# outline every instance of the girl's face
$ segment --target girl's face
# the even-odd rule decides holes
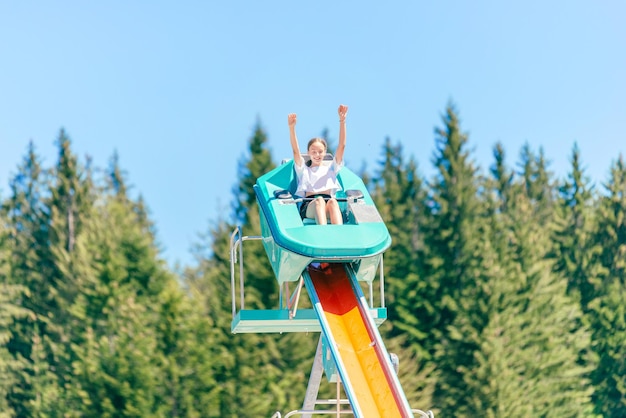
[[[326,149],[323,143],[315,141],[311,144],[308,149],[308,153],[311,158],[311,166],[317,166],[321,164],[323,160],[326,153]]]

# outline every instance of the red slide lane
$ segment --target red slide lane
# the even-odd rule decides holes
[[[402,404],[389,376],[390,371],[380,359],[388,354],[379,344],[375,344],[375,339],[364,318],[365,312],[361,312],[357,297],[351,286],[350,279],[342,264],[333,264],[321,271],[312,268],[308,270],[310,276],[332,335],[325,335],[329,340],[335,342],[352,390],[362,411],[366,417],[382,417],[387,418],[402,417]]]

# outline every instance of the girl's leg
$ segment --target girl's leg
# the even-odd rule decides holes
[[[339,205],[335,198],[330,198],[326,204],[326,209],[330,218],[331,223],[340,225],[343,224],[343,219]]]
[[[315,204],[315,215],[316,223],[320,225],[327,225],[326,207],[326,203],[323,197],[317,197],[311,204]]]

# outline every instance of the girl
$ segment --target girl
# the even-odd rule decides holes
[[[296,114],[288,114],[288,122],[290,133],[290,140],[293,152],[294,167],[297,175],[298,183],[296,195],[314,199],[304,201],[300,208],[300,213],[303,218],[314,218],[317,224],[325,225],[329,217],[331,224],[343,224],[343,219],[335,194],[341,188],[337,180],[336,175],[343,165],[343,156],[345,148],[346,138],[345,120],[347,113],[348,107],[340,104],[338,111],[340,125],[339,134],[339,144],[331,164],[327,165],[323,164],[324,157],[327,152],[327,142],[321,138],[313,138],[308,142],[307,150],[310,160],[305,164],[299,149],[295,128],[297,118]]]

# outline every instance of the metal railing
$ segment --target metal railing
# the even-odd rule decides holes
[[[288,412],[284,417],[280,412],[276,412],[271,418],[288,418],[294,416],[306,414],[309,415],[334,415],[338,417],[342,415],[353,415],[353,410],[338,410],[296,410]],[[435,418],[434,413],[430,410],[424,411],[417,409],[412,409],[411,411],[421,417],[426,418]]]
[[[262,240],[263,236],[247,236],[243,235],[241,227],[237,226],[232,233],[230,239],[230,263],[231,285],[232,315],[234,319],[237,313],[237,290],[236,265],[239,264],[238,274],[239,296],[239,310],[245,309],[244,273],[244,267],[243,242],[247,241]],[[381,253],[378,269],[379,271],[379,282],[380,302],[379,307],[385,308],[384,269],[383,257]],[[287,307],[290,311],[290,315],[294,315],[297,309],[298,299],[302,286],[301,279],[292,295],[287,295]],[[369,304],[370,308],[374,308],[374,296],[373,281],[368,283],[368,288]],[[283,310],[283,286],[279,287],[279,308]],[[285,285],[284,289],[289,289]]]
[[[240,301],[240,309],[245,309],[244,294],[244,274],[243,251],[243,242],[249,240],[261,240],[263,236],[244,236],[242,232],[241,227],[237,226],[231,235],[230,242],[230,255],[231,285],[232,307],[232,314],[234,318],[237,311],[236,298],[235,264],[237,264],[237,252],[239,255],[239,279]]]

